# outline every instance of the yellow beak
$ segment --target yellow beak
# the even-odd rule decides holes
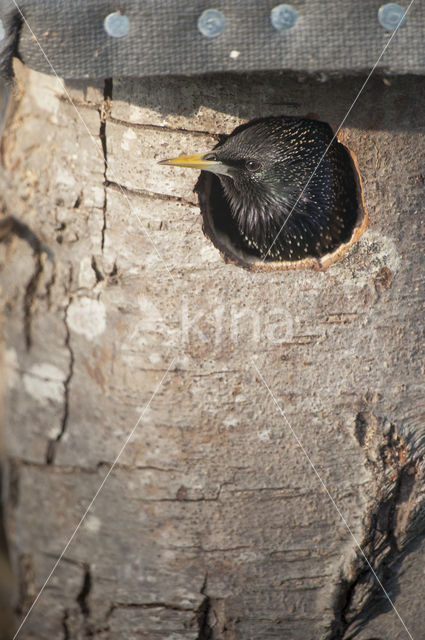
[[[206,170],[215,173],[229,175],[228,166],[221,162],[216,160],[205,160],[203,155],[197,154],[195,155],[188,155],[160,161],[159,164],[164,165],[180,166],[181,167],[194,168],[200,170]]]

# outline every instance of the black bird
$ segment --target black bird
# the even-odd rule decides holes
[[[358,206],[356,183],[350,154],[344,146],[332,138],[334,134],[330,126],[320,121],[281,116],[260,119],[237,128],[226,140],[204,155],[181,156],[159,163],[201,169],[217,174],[229,205],[230,213],[237,227],[242,248],[264,260],[299,260],[310,256],[319,257],[330,252],[349,239],[357,218]]]

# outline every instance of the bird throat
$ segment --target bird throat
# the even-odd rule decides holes
[[[258,190],[254,191],[248,188],[244,190],[237,188],[233,179],[226,176],[219,176],[232,216],[241,236],[242,243],[249,252],[253,252],[263,258],[270,252],[274,253],[275,257],[279,258],[278,245],[274,247],[279,237],[283,226],[291,211],[291,204],[290,199],[274,198],[265,192]]]

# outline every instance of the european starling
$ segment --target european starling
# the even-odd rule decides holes
[[[260,119],[238,128],[212,151],[202,155],[181,156],[160,163],[195,168],[212,172],[218,176],[240,237],[240,247],[264,260],[298,260],[308,257],[319,257],[330,252],[349,239],[357,218],[358,201],[352,161],[346,148],[335,140],[331,143],[334,133],[329,125],[319,121],[281,116]]]

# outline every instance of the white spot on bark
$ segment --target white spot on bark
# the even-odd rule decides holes
[[[145,577],[145,581],[151,583],[156,583],[158,581],[156,576],[152,575],[146,575]]]
[[[191,357],[186,354],[185,354],[178,357],[176,358],[174,366],[179,369],[193,369],[195,365],[195,361]]]
[[[401,257],[398,251],[397,246],[393,238],[385,236],[378,232],[370,230],[367,230],[363,236],[363,240],[373,255],[375,262],[379,264],[379,266],[387,266],[394,274],[398,272],[401,264]]]
[[[268,442],[272,439],[271,438],[270,430],[267,428],[263,429],[257,429],[257,435],[260,441],[267,442]]]
[[[84,204],[88,207],[97,207],[102,208],[104,199],[104,188],[93,185],[88,185],[90,186],[85,185],[84,194]]]
[[[130,128],[127,128],[124,133],[122,137],[121,144],[121,149],[125,151],[130,151],[132,144],[131,146],[131,141],[132,141],[138,138],[134,130]]]
[[[85,336],[88,340],[92,340],[97,336],[103,333],[106,327],[106,310],[105,306],[102,302],[86,297],[81,297],[73,301],[70,306],[67,313],[67,321],[70,328],[77,333]]]
[[[202,262],[220,262],[221,260],[220,254],[218,250],[211,244],[207,244],[200,249],[199,255]]]
[[[141,114],[142,110],[139,106],[130,105],[128,111],[128,120],[131,122],[139,122],[142,116]]]
[[[49,363],[35,363],[23,376],[23,382],[25,390],[40,403],[45,405],[50,401],[59,403],[63,402],[64,392],[64,382],[67,375],[56,366]]]
[[[140,327],[144,330],[148,330],[157,332],[162,330],[164,324],[164,320],[162,314],[149,298],[142,295],[138,296],[138,303],[141,314],[141,322]]]
[[[240,51],[236,50],[232,50],[229,55],[231,59],[237,59],[239,56],[240,55]]]
[[[242,566],[244,563],[253,562],[257,562],[260,556],[261,555],[254,551],[242,551],[237,554],[238,561]]]
[[[56,184],[65,186],[70,187],[74,187],[76,183],[76,181],[72,173],[59,169],[57,173],[56,174]]]
[[[79,274],[78,279],[79,287],[84,288],[93,288],[96,283],[96,276],[92,267],[91,260],[90,256],[85,256],[80,262]]]
[[[40,73],[36,78],[34,73],[34,75],[29,76],[30,80],[29,92],[39,108],[49,113],[53,124],[57,124],[57,116],[60,104],[59,100],[59,96],[64,94],[63,82],[58,78]]]
[[[7,387],[10,388],[14,387],[19,377],[18,370],[19,372],[19,363],[16,350],[12,348],[5,350],[4,354],[4,358],[5,376]]]
[[[88,515],[85,521],[85,526],[87,530],[91,533],[98,533],[101,528],[102,524],[101,520],[97,517],[93,515]]]
[[[363,287],[371,283],[372,278],[384,267],[388,267],[395,276],[401,268],[401,257],[396,244],[393,238],[372,230],[367,230],[363,235],[358,244],[353,247],[356,252],[356,258],[350,271],[347,269],[347,265],[344,261],[335,266],[335,275],[340,276],[344,278],[343,285],[345,292],[352,287]],[[346,276],[351,273],[351,277]]]
[[[239,422],[238,418],[235,416],[230,415],[224,419],[223,424],[225,426],[231,428],[229,427],[234,427],[238,426]]]
[[[55,427],[53,427],[49,430],[47,434],[47,438],[51,440],[56,440],[61,433],[61,428],[59,425]]]

